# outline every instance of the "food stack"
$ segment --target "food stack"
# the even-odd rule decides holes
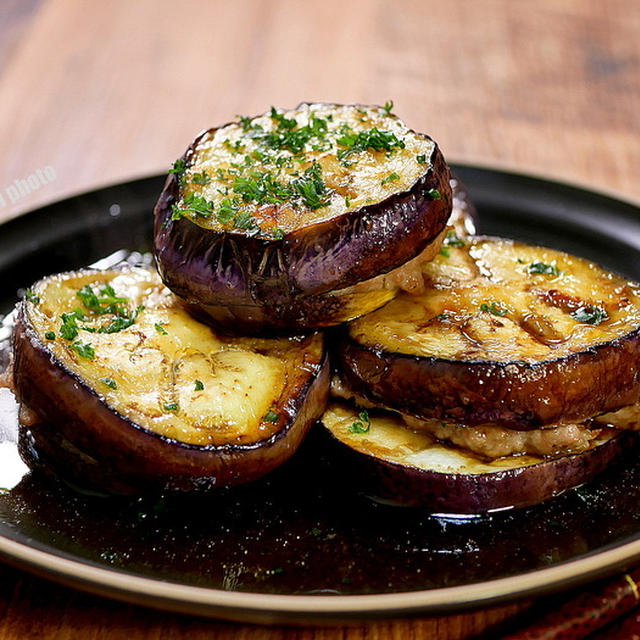
[[[386,106],[304,104],[290,111],[275,110],[202,132],[172,168],[154,210],[154,251],[158,272],[137,268],[80,271],[43,278],[21,303],[14,338],[14,381],[22,408],[21,453],[28,464],[82,486],[109,492],[206,491],[256,480],[289,459],[311,428],[322,429],[354,486],[377,499],[438,512],[475,513],[534,504],[587,481],[622,453],[636,424],[640,376],[640,301],[638,285],[573,255],[503,239],[474,236],[476,212],[433,139],[409,128]]]

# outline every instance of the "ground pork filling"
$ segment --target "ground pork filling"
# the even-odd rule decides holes
[[[485,425],[472,427],[445,423],[437,420],[423,420],[399,414],[409,429],[417,431],[427,431],[439,440],[444,441],[487,458],[493,459],[511,455],[521,455],[526,454],[544,456],[555,456],[585,451],[600,432],[601,428],[591,428],[586,424],[563,424],[548,428],[525,431],[517,431],[494,425]],[[350,389],[335,375],[332,381],[331,392],[334,397],[353,401],[364,408],[385,408],[364,399]]]

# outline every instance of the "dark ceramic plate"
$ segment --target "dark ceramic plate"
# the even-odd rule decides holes
[[[9,441],[0,444],[0,547],[5,560],[55,580],[108,596],[167,609],[251,621],[306,622],[372,618],[454,611],[565,588],[623,568],[640,558],[640,466],[630,459],[585,486],[538,507],[475,519],[436,518],[410,510],[373,504],[353,493],[350,487],[330,479],[323,457],[315,456],[313,436],[293,460],[260,483],[203,499],[128,500],[79,495],[67,487],[24,472]],[[640,209],[632,204],[574,187],[522,175],[470,167],[457,168],[480,212],[481,231],[548,245],[584,256],[640,281]],[[0,312],[10,311],[19,290],[44,274],[81,267],[119,249],[149,249],[151,209],[163,182],[159,176],[106,188],[37,210],[0,227]]]

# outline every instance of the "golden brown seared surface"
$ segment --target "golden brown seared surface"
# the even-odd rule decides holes
[[[637,329],[640,325],[640,301],[638,285],[609,272],[586,260],[553,250],[497,238],[460,238],[450,234],[437,258],[424,265],[423,272],[427,289],[422,296],[400,295],[382,308],[350,323],[349,335],[362,344],[390,352],[460,361],[528,362],[533,363],[584,351],[595,345],[612,341]]]
[[[185,172],[180,174],[184,197],[178,205],[185,215],[204,228],[222,230],[253,227],[258,232],[284,233],[330,219],[361,207],[381,202],[392,194],[409,189],[430,167],[435,144],[427,137],[413,132],[398,118],[383,107],[352,105],[304,104],[290,111],[273,110],[269,113],[206,132],[198,141]],[[207,212],[203,214],[202,201],[191,207],[188,199],[194,195],[205,199]]]
[[[544,458],[539,455],[507,455],[487,461],[480,458],[471,451],[461,447],[452,447],[439,442],[436,436],[428,430],[408,428],[401,415],[389,412],[371,411],[363,414],[361,410],[341,403],[333,402],[329,406],[322,418],[322,422],[338,440],[355,450],[387,461],[442,473],[471,474],[483,474],[529,466],[541,462]],[[612,429],[597,430],[581,450],[591,449],[615,436],[618,432]]]
[[[70,371],[96,392],[108,406],[129,420],[159,434],[184,442],[198,445],[255,442],[267,438],[278,430],[279,418],[300,382],[303,387],[310,368],[322,360],[322,338],[318,335],[303,339],[227,338],[191,317],[176,298],[162,284],[156,273],[141,269],[102,272],[88,271],[46,278],[38,283],[26,304],[28,319],[43,345]]]

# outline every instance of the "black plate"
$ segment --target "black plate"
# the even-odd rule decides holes
[[[323,459],[314,455],[313,437],[293,460],[264,481],[205,499],[129,500],[82,496],[65,487],[22,472],[11,442],[0,443],[2,478],[6,491],[0,498],[0,551],[9,561],[65,583],[110,596],[167,609],[253,621],[326,621],[451,611],[559,589],[608,573],[640,558],[640,467],[629,460],[586,486],[538,507],[481,518],[445,519],[371,503],[344,486],[328,481]],[[632,204],[567,185],[521,175],[470,167],[455,167],[480,211],[481,231],[547,245],[583,256],[640,281],[640,210]],[[120,248],[149,250],[152,205],[163,183],[161,176],[98,190],[29,213],[0,227],[0,311],[9,311],[20,288],[49,273],[81,267]]]

